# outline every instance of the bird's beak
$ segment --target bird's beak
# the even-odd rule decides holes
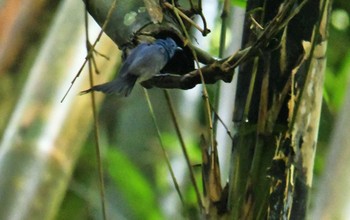
[[[177,46],[175,50],[176,51],[183,51],[183,49],[181,47]]]

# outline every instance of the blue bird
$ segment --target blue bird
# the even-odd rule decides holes
[[[118,75],[116,79],[110,82],[94,86],[87,90],[80,92],[81,95],[88,93],[92,91],[99,91],[108,94],[112,94],[114,93],[126,96],[130,94],[136,82],[141,82],[149,79],[160,72],[163,68],[174,55],[176,51],[181,49],[177,45],[173,39],[169,37],[165,39],[158,39],[152,43],[142,43],[133,49],[130,54],[126,59],[122,66]]]

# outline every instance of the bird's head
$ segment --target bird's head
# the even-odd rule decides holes
[[[155,43],[160,45],[163,46],[167,53],[170,60],[173,57],[177,50],[178,51],[182,51],[182,48],[178,46],[174,40],[172,38],[168,37],[165,39],[157,39]]]

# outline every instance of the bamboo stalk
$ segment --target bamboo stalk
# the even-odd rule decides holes
[[[82,75],[64,102],[60,104],[60,100],[86,55],[84,34],[83,11],[83,6],[81,2],[73,0],[64,0],[60,6],[46,38],[30,71],[29,76],[19,100],[6,128],[0,144],[0,197],[3,205],[0,206],[0,219],[53,219],[63,197],[74,166],[81,149],[81,145],[88,133],[92,122],[91,111],[86,111],[91,107],[89,97],[77,97],[79,86],[87,74]],[[110,61],[105,63],[104,69],[106,73],[111,72],[116,60],[114,56]],[[107,48],[113,48],[111,40],[102,44]],[[109,74],[104,74],[101,78],[105,78]],[[87,80],[84,88],[88,87]],[[102,99],[98,99],[99,104]]]

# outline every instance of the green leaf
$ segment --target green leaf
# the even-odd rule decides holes
[[[150,182],[143,176],[142,171],[137,168],[123,153],[115,149],[109,149],[107,154],[108,162],[108,172],[110,176],[113,180],[115,184],[123,194],[125,200],[137,219],[163,219],[161,212],[156,201],[156,195],[153,189],[154,188]]]
[[[232,5],[234,6],[243,7],[241,8],[246,8],[247,1],[245,0],[231,0]]]
[[[327,68],[326,77],[324,88],[324,96],[325,100],[329,107],[331,109],[334,111],[338,111],[340,108],[342,106],[346,91],[350,76],[349,72],[350,68],[350,52],[348,52],[348,53],[344,58],[341,63],[340,69],[336,72],[329,68]]]

